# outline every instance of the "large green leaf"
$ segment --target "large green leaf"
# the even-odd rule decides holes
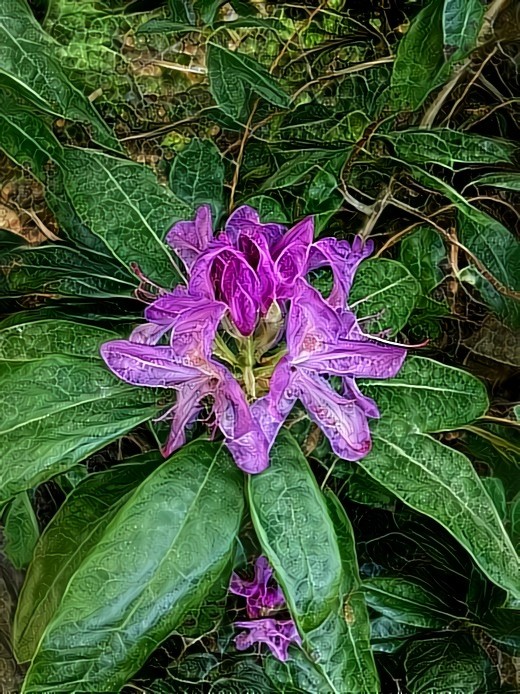
[[[467,636],[460,634],[455,634],[444,638],[439,638],[420,641],[414,641],[408,650],[405,663],[405,670],[407,674],[407,683],[409,690],[413,694],[428,694],[444,692],[449,692],[453,694],[476,694],[480,692],[499,691],[493,687],[488,689],[486,682],[487,671],[491,670],[490,664],[481,648]]]
[[[23,246],[0,255],[0,294],[6,296],[19,296],[38,293],[52,296],[56,298],[77,296],[105,298],[122,296],[131,297],[137,285],[137,279],[133,282],[125,270],[107,259],[100,262],[96,256],[91,256],[84,250],[78,250],[55,244],[35,247]]]
[[[373,448],[369,455],[358,462],[366,471],[403,501],[414,509],[431,517],[449,530],[471,555],[476,563],[491,580],[515,596],[520,595],[520,562],[493,503],[471,463],[464,455],[442,444],[425,434],[413,432],[409,425],[398,419],[390,419],[373,427]]]
[[[181,274],[179,263],[162,240],[174,222],[192,217],[191,209],[177,198],[164,186],[159,183],[151,170],[141,164],[107,155],[97,151],[66,148],[60,159],[64,174],[64,186],[74,208],[82,222],[101,239],[113,255],[128,269],[135,262],[145,275],[167,287],[179,281]]]
[[[385,616],[381,616],[371,620],[371,642],[373,651],[392,654],[399,650],[411,636],[415,636],[420,629],[396,621]]]
[[[26,662],[32,658],[42,635],[57,609],[70,580],[90,552],[94,549],[109,523],[131,493],[163,460],[158,451],[136,457],[125,464],[118,465],[106,471],[88,476],[72,491],[44,531],[37,545],[19,597],[13,628],[13,646],[18,662]]]
[[[182,621],[187,612],[200,604],[233,554],[243,510],[243,477],[221,444],[197,441],[180,450],[147,478],[118,511],[95,546],[71,579],[55,614],[40,642],[24,683],[24,692],[118,691],[145,661],[148,656]]]
[[[99,347],[104,342],[118,337],[117,333],[107,329],[96,326],[85,325],[66,320],[53,318],[39,318],[32,315],[13,324],[9,321],[0,323],[0,361],[15,362],[28,362],[41,359],[58,354],[77,357],[100,358]]]
[[[434,229],[428,226],[421,226],[406,236],[400,244],[399,259],[419,282],[424,292],[428,293],[442,281],[444,275],[439,265],[446,256],[446,251],[442,239]]]
[[[373,259],[362,263],[356,274],[349,298],[349,306],[355,311],[358,318],[369,319],[363,325],[366,332],[378,333],[384,330],[390,330],[393,336],[405,326],[420,294],[420,286],[417,281],[403,265],[395,261],[387,259]]]
[[[505,172],[501,173],[495,173],[487,174],[473,181],[474,185],[490,186],[516,191],[520,191],[520,173],[514,172]]]
[[[17,569],[25,568],[31,560],[36,542],[39,536],[39,528],[37,519],[28,493],[22,492],[14,497],[6,513],[3,528],[4,541],[3,552]]]
[[[305,459],[291,435],[282,429],[272,450],[270,467],[260,475],[250,476],[248,487],[252,519],[263,549],[274,568],[276,576],[282,587],[291,612],[303,637],[303,649],[293,649],[288,672],[300,685],[310,686],[311,691],[335,692],[350,691],[368,692],[377,691],[377,680],[368,644],[368,625],[363,597],[356,589],[358,578],[355,554],[348,522],[333,503],[334,520],[341,519],[337,536],[323,496]],[[347,626],[345,613],[352,622]],[[344,545],[340,551],[339,541]],[[356,616],[360,621],[355,625]]]
[[[433,592],[430,588],[410,579],[391,577],[374,577],[363,581],[367,603],[370,607],[383,615],[397,622],[420,628],[439,629],[445,628],[450,622],[454,622],[460,619],[461,615],[454,615],[449,612],[450,607],[443,603],[442,597]]]
[[[228,116],[238,121],[244,118],[250,90],[274,105],[284,109],[289,106],[289,97],[279,86],[277,82],[265,69],[249,56],[233,52],[215,44],[210,44],[207,53],[207,61],[210,90],[218,106]]]
[[[37,361],[15,362],[3,362],[0,366],[1,403],[3,415],[0,427],[0,500],[5,500],[26,489],[30,488],[71,467],[86,457],[155,415],[161,410],[160,397],[155,390],[128,386],[118,379],[100,362],[84,357],[67,356],[71,348],[64,348],[65,354],[50,355]]]
[[[45,178],[45,168],[50,161],[56,162],[61,152],[62,147],[43,118],[38,116],[16,100],[15,95],[12,91],[0,87],[0,98],[2,105],[0,112],[0,148],[19,165],[25,168],[29,168],[34,176],[42,182]]]
[[[395,147],[396,155],[408,162],[419,164],[426,163],[435,163],[454,169],[456,163],[494,164],[492,163],[510,162],[515,149],[514,144],[505,140],[443,128],[438,128],[433,130],[415,129],[393,132],[386,136]]]
[[[118,142],[89,101],[66,77],[57,54],[58,45],[49,38],[36,21],[25,0],[2,0],[0,12],[0,75],[8,85],[18,90],[28,99],[32,101],[38,106],[57,116],[89,124],[92,128],[95,138],[102,144],[115,149],[119,149]]]
[[[170,188],[178,198],[188,204],[192,209],[203,203],[208,203],[212,205],[213,211],[218,216],[223,207],[224,185],[224,168],[221,155],[215,144],[210,140],[194,139],[187,148],[177,155],[170,171],[169,180]]]
[[[443,0],[442,23],[444,43],[444,50],[452,60],[458,60],[466,55],[475,48],[484,16],[485,6],[482,0]]]
[[[400,418],[408,422],[411,427],[422,432],[436,432],[459,428],[485,414],[489,405],[485,385],[469,373],[423,357],[408,357],[396,377],[385,380],[359,380],[364,392],[374,398],[383,416]]]
[[[408,108],[412,110],[418,109],[431,91],[442,83],[446,70],[443,49],[443,35],[441,22],[444,0],[430,0],[426,6],[414,17],[408,30],[399,43],[391,79],[392,95],[393,104],[395,109]]]

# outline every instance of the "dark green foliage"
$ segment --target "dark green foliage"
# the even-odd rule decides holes
[[[323,694],[496,694],[514,691],[519,635],[520,450],[518,388],[520,305],[520,246],[515,230],[519,189],[516,67],[518,21],[513,4],[496,0],[399,0],[389,3],[143,0],[0,0],[0,494],[3,563],[26,573],[15,614],[16,577],[7,588],[1,563],[2,664],[19,662],[29,672],[5,684],[26,694],[83,691]],[[293,410],[273,449],[270,468],[245,480],[219,440],[209,442],[195,425],[189,444],[164,461],[156,437],[165,422],[153,422],[175,402],[174,392],[129,386],[108,372],[98,352],[102,342],[128,336],[154,295],[183,281],[186,268],[163,240],[175,221],[190,219],[200,204],[210,204],[217,226],[240,204],[254,205],[263,220],[290,224],[312,213],[317,237],[374,240],[375,254],[360,265],[348,301],[365,333],[412,346],[404,365],[394,380],[358,380],[361,391],[376,401],[381,417],[371,419],[372,451],[358,462],[340,461],[300,407]],[[283,664],[263,647],[238,653],[232,622],[246,618],[242,601],[226,594],[232,569],[243,572],[260,553],[268,557],[303,641]],[[327,296],[332,274],[320,268],[312,274],[311,283]]]

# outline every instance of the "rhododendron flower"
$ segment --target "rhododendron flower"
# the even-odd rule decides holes
[[[285,600],[281,588],[274,583],[272,569],[269,565],[267,558],[260,556],[255,563],[255,577],[253,581],[247,581],[240,578],[236,573],[232,574],[229,590],[232,593],[246,598],[246,608],[248,616],[254,618],[271,613],[285,607]],[[291,642],[301,646],[301,640],[294,621],[290,619],[282,620],[266,617],[266,618],[235,622],[234,627],[250,630],[236,635],[235,644],[238,650],[244,650],[257,643],[265,643],[276,658],[282,661],[288,660],[288,649]]]
[[[250,633],[244,632],[240,633],[235,639],[235,645],[238,650],[245,650],[256,643],[265,643],[269,648],[275,657],[281,661],[286,662],[289,656],[288,649],[292,642],[300,646],[302,642],[293,620],[277,620],[269,618],[256,620],[235,622],[235,626],[239,628],[248,629]]]
[[[281,426],[298,398],[330,441],[336,455],[354,461],[369,453],[371,443],[367,417],[379,417],[376,404],[358,390],[356,377],[389,378],[397,373],[405,357],[405,349],[377,337],[364,335],[348,305],[348,294],[358,265],[373,249],[358,237],[352,243],[327,237],[313,242],[313,219],[307,217],[289,229],[277,223],[262,224],[256,211],[246,205],[237,209],[229,218],[223,231],[214,236],[210,208],[202,205],[193,220],[176,223],[166,239],[185,264],[188,275],[187,286],[159,290],[159,295],[145,310],[146,323],[138,326],[127,340],[114,340],[103,345],[100,352],[113,373],[132,385],[171,388],[177,392],[176,404],[161,417],[171,420],[171,431],[162,453],[168,455],[185,442],[185,430],[200,418],[209,403],[212,432],[221,431],[236,463],[247,473],[261,472],[269,463],[269,450]],[[330,296],[326,300],[305,280],[310,270],[329,265],[335,281]],[[340,377],[341,393],[330,384],[329,376]]]
[[[286,328],[287,354],[280,360],[271,377],[269,394],[252,405],[255,416],[271,446],[285,418],[299,398],[312,420],[319,426],[328,438],[335,453],[342,458],[354,461],[363,457],[370,451],[371,442],[367,416],[379,417],[376,403],[360,393],[354,381],[354,377],[388,378],[395,376],[402,364],[406,353],[404,348],[372,340],[361,333],[354,314],[346,310],[334,310],[315,289],[301,280],[289,311]],[[336,392],[325,379],[324,375],[343,376],[344,394]]]
[[[271,585],[275,582],[272,580],[273,572],[266,558],[261,556],[255,561],[255,576],[253,581],[248,581],[241,578],[233,572],[229,589],[231,593],[241,596],[246,598],[246,607],[248,616],[254,618],[263,616],[285,604],[283,593],[280,587],[276,585]]]

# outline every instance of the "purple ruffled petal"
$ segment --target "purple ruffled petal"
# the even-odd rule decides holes
[[[254,234],[260,234],[267,242],[268,246],[274,245],[282,236],[286,229],[285,225],[274,223],[261,223],[259,215],[257,211],[247,205],[243,205],[235,210],[229,217],[225,227],[226,233],[233,244],[238,248],[238,239],[241,234],[249,235]]]
[[[371,448],[371,438],[366,415],[362,408],[355,400],[348,400],[334,391],[322,377],[302,369],[298,369],[294,383],[299,392],[299,398],[314,422],[318,425],[329,440],[334,453],[344,459],[354,461],[358,460],[367,455]]]
[[[289,360],[283,357],[275,368],[271,377],[269,390],[268,394],[257,400],[251,406],[252,414],[267,442],[269,451],[273,444],[280,429],[293,407],[298,397],[298,392],[292,383],[294,377]]]
[[[297,280],[306,274],[309,254],[313,240],[314,228],[314,222],[312,217],[307,217],[302,220],[286,233],[271,249],[271,254],[275,262],[274,266],[277,283],[277,298],[284,299],[292,298]]]
[[[260,617],[283,606],[285,601],[281,588],[276,585],[268,585],[272,578],[273,572],[266,557],[260,556],[255,563],[255,577],[253,581],[249,581],[242,579],[235,573],[232,574],[229,590],[232,593],[246,598],[246,608],[248,616],[254,618]]]
[[[373,251],[373,242],[369,239],[365,244],[360,236],[356,236],[351,246],[347,241],[329,237],[318,240],[313,246],[309,256],[308,271],[324,266],[331,266],[334,278],[334,283],[332,291],[328,299],[330,305],[341,308],[345,307],[353,280],[358,267],[362,260],[370,256]]]
[[[275,657],[283,662],[287,661],[289,656],[288,652],[289,646],[293,643],[300,646],[302,642],[297,630],[296,626],[293,620],[276,620],[268,618],[244,622],[236,622],[235,627],[248,630],[248,632],[242,632],[235,639],[235,645],[238,650],[246,650],[256,643],[265,643],[271,651]]]
[[[185,383],[199,379],[203,373],[200,365],[188,357],[180,357],[172,347],[162,346],[152,346],[134,343],[126,340],[115,340],[103,344],[100,350],[101,354],[107,365],[119,378],[130,384],[151,387],[157,387],[174,388]]]
[[[191,221],[183,221],[176,223],[168,233],[166,237],[167,242],[184,262],[188,270],[192,268],[199,255],[208,248],[213,236],[211,214],[211,207],[208,205],[203,205],[198,208],[196,212],[195,219]]]

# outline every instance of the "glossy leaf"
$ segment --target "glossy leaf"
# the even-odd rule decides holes
[[[84,251],[54,244],[35,247],[23,246],[0,255],[0,294],[7,296],[22,296],[26,294],[40,293],[58,298],[76,296],[106,298],[117,296],[131,297],[138,283],[137,277],[133,282],[129,274],[113,262],[107,261],[102,262],[95,256],[90,256]]]
[[[469,373],[423,357],[408,356],[396,377],[386,380],[361,380],[363,392],[375,399],[383,416],[401,418],[409,423],[410,427],[421,432],[436,432],[459,428],[485,414],[489,406],[486,389],[482,382]]]
[[[500,139],[443,128],[437,128],[432,130],[416,129],[393,132],[386,136],[394,146],[397,156],[408,162],[419,164],[428,163],[440,164],[453,170],[458,163],[492,164],[504,162],[510,162],[515,149],[514,144]]]
[[[473,181],[473,184],[479,186],[490,186],[515,191],[520,191],[520,173],[512,172],[511,173],[506,172],[502,173],[495,173],[487,174]]]
[[[392,654],[398,651],[411,637],[416,635],[419,629],[403,623],[395,621],[385,616],[381,616],[371,620],[371,642],[373,651]]]
[[[102,240],[113,256],[129,269],[132,263],[136,263],[145,275],[169,288],[178,281],[181,275],[179,263],[170,253],[163,239],[174,222],[192,217],[191,209],[176,197],[164,186],[159,183],[153,173],[145,166],[128,160],[120,159],[96,151],[67,148],[61,158],[61,164],[65,173],[64,182],[67,194],[81,221]]]
[[[114,149],[119,149],[119,144],[89,101],[67,78],[63,70],[57,52],[57,46],[42,29],[35,19],[26,0],[2,0],[0,14],[0,74],[7,78],[9,85],[18,90],[28,99],[54,115],[90,125],[98,142]]]
[[[439,266],[446,256],[446,251],[443,241],[437,232],[429,226],[421,226],[403,239],[400,245],[399,258],[401,262],[419,282],[424,293],[428,293],[440,283],[444,276]]]
[[[476,47],[479,33],[481,28],[485,10],[485,6],[482,0],[444,0],[442,18],[442,22],[445,53],[453,60],[458,60],[466,55]]]
[[[0,384],[3,415],[0,427],[0,500],[6,500],[23,490],[31,488],[59,473],[69,469],[89,455],[126,433],[139,424],[158,414],[161,409],[160,396],[152,389],[130,387],[115,378],[101,362],[59,353],[36,361],[18,362],[5,362],[0,365]]]
[[[55,613],[71,578],[98,542],[109,523],[132,491],[164,460],[158,451],[137,457],[103,472],[92,474],[79,483],[70,494],[46,528],[39,541],[20,594],[13,629],[13,645],[18,662],[28,662],[33,656],[43,632]]]
[[[441,84],[444,79],[445,67],[445,62],[443,50],[443,35],[441,22],[444,0],[430,0],[426,6],[414,17],[407,32],[398,44],[397,54],[392,73],[391,82],[393,104],[396,110],[404,108],[415,110],[419,108],[431,91]]]
[[[0,361],[15,362],[28,362],[41,359],[58,354],[69,356],[96,358],[100,359],[99,348],[102,343],[118,336],[116,332],[96,326],[84,325],[71,321],[52,318],[41,318],[31,316],[24,320],[18,321],[13,324],[0,323]]]
[[[311,691],[341,692],[345,686],[351,691],[376,692],[378,685],[369,645],[369,627],[363,595],[356,591],[358,579],[356,559],[350,527],[343,512],[334,500],[330,500],[336,531],[324,499],[306,462],[297,445],[288,432],[282,430],[273,448],[270,467],[261,474],[249,478],[249,495],[252,519],[263,549],[272,564],[292,614],[303,636],[303,649],[292,649],[288,667],[291,678],[295,678],[299,686],[312,686]]]
[[[210,90],[217,104],[225,114],[235,120],[239,121],[244,118],[245,107],[248,101],[248,92],[252,91],[272,104],[281,108],[286,108],[289,104],[289,97],[280,87],[275,79],[259,64],[249,56],[233,52],[212,43],[208,49],[207,58],[208,75],[210,84]]]
[[[33,555],[34,548],[39,536],[39,528],[37,519],[28,493],[22,492],[14,497],[5,515],[3,531],[4,539],[3,551],[15,568],[24,569],[29,563]]]
[[[349,298],[349,305],[360,319],[367,319],[363,323],[363,330],[368,333],[377,333],[388,329],[393,336],[405,326],[420,294],[420,286],[417,281],[403,265],[395,261],[386,259],[373,259],[362,263],[356,274]]]
[[[373,427],[373,448],[370,454],[358,462],[366,471],[408,505],[420,512],[433,518],[451,532],[472,557],[475,562],[490,579],[513,595],[520,595],[519,573],[520,562],[492,501],[485,490],[470,461],[462,454],[440,443],[427,435],[410,431],[410,427],[396,418]]]
[[[486,671],[491,669],[484,652],[478,645],[465,635],[454,634],[445,638],[432,639],[414,642],[408,649],[405,665],[407,676],[407,685],[412,694],[429,694],[433,692],[451,692],[455,694],[475,694],[482,691],[493,691],[486,687]]]
[[[95,546],[71,579],[54,617],[46,629],[26,677],[23,689],[24,694],[49,691],[68,692],[79,688],[83,691],[118,691],[144,662],[153,649],[179,625],[187,612],[200,604],[232,555],[243,509],[242,475],[221,445],[204,441],[196,441],[178,452],[148,477],[118,511]]]
[[[204,203],[212,204],[214,214],[219,214],[223,206],[224,188],[224,167],[219,150],[211,140],[194,139],[187,148],[181,151],[174,160],[169,177],[169,185],[174,194],[193,209]]]
[[[451,622],[457,621],[462,615],[454,615],[449,612],[449,607],[443,603],[441,598],[425,586],[416,581],[399,577],[374,577],[363,581],[367,604],[382,615],[400,623],[419,628],[440,629],[444,628]]]

